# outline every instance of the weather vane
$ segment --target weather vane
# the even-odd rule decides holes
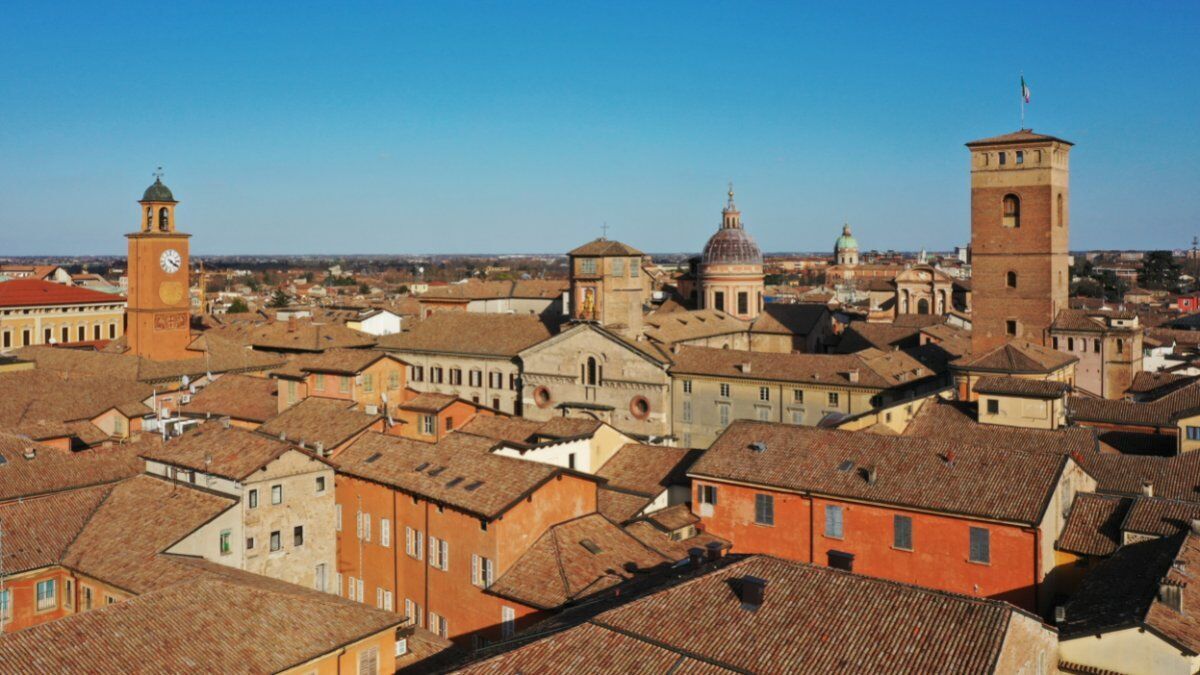
[[[158,166],[156,171],[152,174],[157,180],[161,181],[161,177],[163,176],[163,166]]]
[[[605,220],[602,225],[602,228],[603,238],[607,239],[607,234],[609,227],[606,222]]]

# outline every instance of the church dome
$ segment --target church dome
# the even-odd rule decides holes
[[[761,251],[755,241],[743,228],[721,228],[708,241],[703,250],[702,263],[706,265],[717,265],[728,264],[741,265],[748,264],[763,265],[763,259]]]
[[[850,227],[847,223],[844,227],[842,235],[838,237],[835,243],[835,252],[851,249],[858,250],[858,244],[855,238],[852,236]]]
[[[141,201],[146,202],[175,202],[172,192],[166,185],[161,182],[161,178],[156,178],[155,182],[145,190],[143,197]]]

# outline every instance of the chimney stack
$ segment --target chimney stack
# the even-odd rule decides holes
[[[704,550],[698,547],[693,547],[688,549],[689,564],[693,567],[698,567],[704,562]]]
[[[33,460],[36,456],[36,448],[31,446],[24,449],[23,455],[26,460]]]
[[[1183,613],[1183,599],[1182,592],[1183,588],[1181,584],[1165,578],[1160,581],[1159,588],[1159,600],[1173,610],[1181,614]]]
[[[848,379],[851,383],[855,383],[859,382],[859,369],[853,369],[848,372]]]
[[[720,542],[714,541],[710,541],[706,546],[707,559],[711,562],[715,562],[721,558],[723,551],[723,546]]]
[[[1147,479],[1142,482],[1141,491],[1143,496],[1148,497],[1153,497],[1154,495],[1153,483]]]
[[[741,607],[746,610],[752,612],[756,612],[763,604],[765,597],[765,588],[768,580],[758,577],[748,575],[741,578]]]

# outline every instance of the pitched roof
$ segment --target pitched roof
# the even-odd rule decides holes
[[[1065,606],[1066,619],[1059,623],[1060,639],[1089,638],[1095,635],[1131,627],[1145,627],[1192,654],[1200,653],[1200,624],[1193,609],[1200,605],[1200,585],[1189,583],[1200,562],[1200,538],[1188,531],[1170,537],[1156,538],[1123,546],[1110,557],[1100,562],[1084,579],[1081,587]],[[1162,599],[1159,588],[1164,584],[1177,586],[1182,596],[1183,612],[1176,611]]]
[[[1064,382],[1037,380],[1004,376],[988,376],[979,379],[974,387],[975,393],[1045,399],[1062,399],[1071,389],[1070,385]]]
[[[1152,401],[1142,402],[1103,399],[1083,396],[1072,396],[1068,398],[1068,409],[1072,419],[1083,421],[1144,426],[1174,426],[1174,420],[1200,412],[1200,383],[1191,383],[1162,396]]]
[[[1050,326],[1051,330],[1061,330],[1077,332],[1093,332],[1100,333],[1106,331],[1106,326],[1103,320],[1092,316],[1090,311],[1074,309],[1061,309]]]
[[[410,331],[381,337],[378,346],[384,350],[400,352],[450,353],[498,357],[514,357],[521,351],[552,336],[551,327],[537,316],[475,313],[471,312],[438,312],[414,325]]]
[[[926,378],[934,377],[935,373],[904,352],[869,349],[851,354],[778,353],[686,346],[682,346],[674,355],[670,370],[673,375],[698,375],[722,378],[806,383],[882,389],[905,386]]]
[[[200,425],[184,434],[142,454],[144,458],[158,461],[239,481],[243,480],[287,452],[293,450],[293,446],[276,438],[237,427],[225,427],[218,423],[213,422]]]
[[[1084,457],[1083,465],[1089,474],[1097,480],[1096,491],[1111,494],[1136,496],[1142,494],[1143,484],[1149,482],[1156,497],[1200,503],[1200,453],[1190,452],[1181,455],[1168,457],[1116,454],[1095,454]]]
[[[556,608],[611,588],[635,576],[671,562],[661,554],[647,547],[602,515],[595,513],[552,526],[488,588],[490,593],[517,600],[527,605],[544,609]]]
[[[690,526],[694,527],[701,520],[692,512],[688,503],[674,505],[648,514],[624,526],[626,531],[647,546],[657,551],[668,558],[676,561],[688,558],[691,550],[695,548],[706,550],[712,545],[724,550],[729,548],[729,542],[709,533],[697,531],[688,538],[675,538],[674,533],[682,533]]]
[[[404,617],[324,593],[210,563],[164,556],[189,579],[187,583],[179,583],[117,603],[72,615],[0,637],[0,661],[19,672],[72,672],[86,662],[94,672],[202,670],[212,672],[284,672],[359,640],[399,625]],[[236,638],[236,648],[231,648],[230,639]]]
[[[652,315],[646,318],[645,336],[651,340],[666,345],[717,336],[748,331],[749,324],[723,312],[713,309],[697,309],[699,310],[679,311]]]
[[[1030,524],[1039,523],[1064,469],[1066,458],[1059,453],[1010,451],[998,454],[992,447],[967,445],[957,440],[942,441],[908,436],[890,436],[830,429],[739,420],[732,423],[692,467],[690,476],[865,500],[878,503]],[[874,469],[874,481],[868,476]]]
[[[234,374],[226,374],[219,377],[192,396],[190,402],[180,405],[180,412],[185,415],[204,416],[228,416],[235,419],[261,423],[278,413],[277,382],[268,378]]]
[[[488,416],[477,416],[457,431],[504,442],[519,449],[530,448],[542,444],[589,437],[597,432],[604,423],[594,419],[559,417],[553,417],[543,422],[516,417]]]
[[[1139,371],[1135,374],[1132,382],[1126,391],[1130,394],[1137,394],[1153,399],[1187,385],[1197,381],[1198,377],[1193,375],[1184,375],[1162,371],[1158,372]]]
[[[69,546],[86,524],[92,514],[110,493],[111,485],[99,485],[64,492],[51,497],[21,501],[11,501],[0,504],[0,522],[4,526],[2,547],[0,551],[0,568],[8,575],[58,564]]]
[[[1032,129],[1020,129],[1018,131],[968,142],[966,147],[973,147],[991,145],[1022,144],[1034,142],[1058,142],[1073,146],[1071,142],[1049,135],[1035,133]]]
[[[9,281],[0,282],[0,307],[17,307],[84,304],[91,305],[103,304],[112,305],[123,305],[127,302],[124,297],[80,287],[47,281],[35,278],[22,278]]]
[[[321,352],[337,348],[359,348],[375,346],[375,338],[338,323],[318,323],[307,321],[286,322],[281,320],[253,329],[248,337],[250,344],[257,349],[287,351]]]
[[[626,244],[601,237],[580,246],[568,252],[568,256],[640,256],[644,254],[640,251]]]
[[[1122,543],[1121,524],[1132,502],[1132,498],[1091,493],[1078,493],[1074,500],[1065,526],[1056,543],[1056,549],[1081,555],[1098,556],[1111,555]]]
[[[798,303],[792,304],[768,303],[763,306],[762,313],[751,323],[750,332],[757,333],[785,334],[801,336],[807,336],[817,329],[821,321],[829,315],[828,305],[816,303]]]
[[[556,280],[525,280],[479,281],[473,279],[467,282],[431,288],[419,296],[420,301],[437,301],[442,300],[463,301],[508,298],[557,300],[569,287],[569,283],[566,279]]]
[[[69,372],[39,369],[0,373],[0,427],[18,430],[39,438],[74,435],[66,423],[77,421],[86,421],[114,408],[131,417],[137,417],[152,412],[142,401],[151,397],[154,389],[140,382]]]
[[[439,412],[460,399],[457,396],[432,392],[421,393],[414,397],[397,405],[398,409],[426,412]]]
[[[1008,628],[1015,615],[1028,616],[1003,601],[968,597],[765,556],[755,556],[689,579],[600,614],[582,624],[467,667],[465,673],[551,672],[566,669],[578,673],[629,672],[653,673],[782,672],[826,673],[839,671],[905,673],[992,673],[1003,649]],[[755,612],[744,609],[739,593],[749,577],[766,580],[764,602]]]
[[[392,355],[377,349],[359,349],[333,348],[320,353],[303,355],[290,361],[282,368],[276,370],[273,374],[289,377],[302,377],[308,373],[328,373],[344,375],[356,375],[379,360],[386,358],[398,360]]]
[[[499,516],[521,499],[564,470],[555,466],[488,453],[495,444],[493,440],[469,434],[453,433],[433,444],[377,433],[366,433],[332,460],[339,472],[386,485],[487,518]]]
[[[1079,360],[1077,356],[1071,355],[1026,341],[1012,340],[981,355],[969,355],[954,362],[954,366],[963,370],[1014,373],[1051,373]]]
[[[921,407],[904,431],[904,435],[950,443],[959,442],[963,444],[989,448],[996,452],[1048,452],[1072,455],[1078,461],[1082,459],[1086,461],[1099,455],[1099,444],[1092,429],[1072,427],[1050,430],[982,424],[975,420],[973,405],[933,399]]]
[[[615,522],[622,523],[634,517],[659,495],[673,485],[687,485],[686,472],[700,455],[700,451],[691,449],[630,443],[623,446],[596,471],[596,475],[608,481],[598,495],[598,510]]]
[[[120,445],[110,448],[98,448],[77,452],[66,451],[34,443],[24,436],[0,431],[0,502],[54,492],[114,482],[136,475],[144,471],[144,463],[138,456],[140,452],[160,442],[157,437],[149,436],[139,443]],[[25,452],[34,449],[33,459],[25,459]]]
[[[917,347],[919,343],[920,328],[913,326],[899,326],[888,323],[869,323],[856,320],[846,327],[836,347],[837,353],[848,354],[871,348],[887,351],[897,348]]]
[[[382,419],[382,414],[369,414],[356,409],[355,401],[310,396],[266,421],[257,429],[261,433],[282,438],[287,441],[312,448],[319,443],[327,450],[331,450]]]

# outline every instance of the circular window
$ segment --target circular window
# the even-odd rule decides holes
[[[544,386],[538,386],[533,393],[535,403],[538,407],[545,408],[551,403],[552,398],[549,390]]]
[[[644,419],[650,414],[650,403],[644,396],[637,396],[632,399],[630,405],[630,410],[634,417],[638,419]]]

